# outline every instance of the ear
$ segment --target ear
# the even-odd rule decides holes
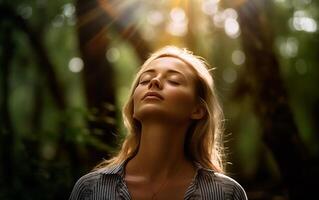
[[[191,119],[195,119],[196,120],[200,119],[204,117],[206,113],[206,111],[203,105],[199,104],[197,105],[196,105],[191,114]]]

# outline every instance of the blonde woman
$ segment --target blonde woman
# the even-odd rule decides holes
[[[130,96],[123,110],[124,123],[128,131],[127,136],[118,154],[111,159],[103,162],[94,170],[80,178],[75,185],[69,200],[84,199],[125,199],[142,200],[159,199],[163,200],[200,199],[207,200],[234,199],[238,200],[247,199],[246,193],[239,183],[224,174],[224,162],[222,152],[222,131],[223,114],[215,92],[213,80],[203,59],[194,55],[190,51],[172,46],[166,46],[153,53],[141,67],[132,85]]]

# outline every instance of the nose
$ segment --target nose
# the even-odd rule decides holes
[[[148,89],[150,89],[154,87],[156,87],[158,89],[162,89],[162,84],[158,77],[155,77],[149,82]]]

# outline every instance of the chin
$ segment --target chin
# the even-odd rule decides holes
[[[164,121],[168,123],[175,123],[187,120],[185,117],[186,116],[180,116],[175,113],[170,112],[157,109],[150,109],[146,110],[146,109],[141,112],[134,113],[133,117],[139,121],[142,122],[151,120],[155,122],[156,121]]]
[[[155,108],[154,107],[152,108],[148,107],[150,108],[144,108],[137,111],[134,111],[133,117],[139,120],[140,121],[147,119],[164,119],[170,116],[170,114],[166,112],[161,109]]]

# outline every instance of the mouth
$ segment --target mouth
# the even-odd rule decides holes
[[[148,92],[143,96],[142,100],[147,99],[145,98],[154,99],[158,99],[163,100],[164,99],[163,96],[156,92]]]

